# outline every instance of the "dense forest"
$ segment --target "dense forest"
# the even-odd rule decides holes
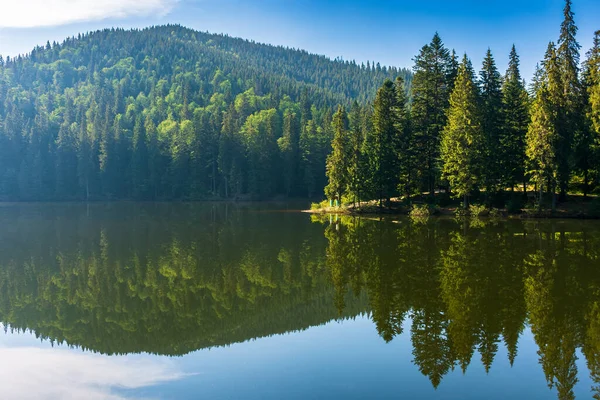
[[[378,199],[380,205],[400,195],[409,200],[411,196],[441,192],[450,193],[463,200],[466,208],[470,195],[477,194],[488,206],[503,207],[505,203],[525,196],[507,195],[517,189],[537,191],[537,206],[556,207],[556,200],[564,201],[569,192],[580,192],[585,196],[600,186],[600,30],[595,33],[593,44],[581,66],[580,49],[571,1],[567,0],[557,43],[551,42],[528,88],[519,72],[519,58],[514,45],[510,52],[507,72],[501,76],[491,50],[485,54],[478,76],[466,53],[459,62],[455,53],[446,48],[438,34],[416,55],[409,101],[406,96],[402,76],[395,81],[387,80],[378,91],[373,102],[362,107],[356,102],[349,110],[341,104],[333,117],[333,132],[332,151],[327,160],[328,185],[325,193],[329,199],[347,202]]]
[[[234,204],[111,203],[107,204],[10,205],[0,208],[0,323],[11,331],[29,330],[44,340],[107,354],[144,353],[182,355],[201,348],[217,346],[303,329],[337,319],[362,315],[371,319],[382,340],[388,342],[402,335],[410,335],[414,365],[437,387],[450,372],[476,363],[493,372],[496,364],[519,363],[520,336],[530,328],[539,352],[539,362],[549,384],[555,387],[560,399],[571,399],[579,377],[588,372],[596,386],[591,393],[600,397],[600,268],[600,230],[593,224],[576,221],[551,222],[436,219],[425,223],[407,220],[395,223],[347,217],[314,217],[314,224],[300,213],[262,212]]]
[[[270,199],[276,196],[322,198],[347,202],[378,199],[380,204],[393,198],[445,192],[463,199],[466,207],[470,195],[482,193],[485,205],[503,207],[515,189],[538,192],[538,205],[554,206],[571,192],[592,193],[600,184],[600,31],[596,32],[593,44],[582,63],[571,1],[567,0],[557,43],[551,42],[529,86],[520,74],[516,47],[510,51],[507,72],[502,76],[490,49],[485,55],[478,77],[468,55],[460,56],[446,47],[438,34],[415,55],[412,71],[371,63],[363,64],[318,56],[300,50],[264,45],[231,37],[198,32],[177,25],[136,30],[111,29],[82,35],[33,49],[28,55],[0,60],[0,200],[134,200]]]
[[[270,198],[276,195],[297,196],[321,196],[326,183],[325,158],[330,151],[332,115],[337,104],[364,103],[372,98],[378,86],[387,79],[402,76],[407,82],[407,91],[411,78],[411,71],[327,58],[292,49],[264,45],[225,36],[198,32],[178,26],[162,26],[139,30],[113,29],[95,32],[36,48],[28,55],[0,60],[0,200],[197,199],[224,197]]]

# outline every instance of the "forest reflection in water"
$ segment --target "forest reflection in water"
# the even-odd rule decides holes
[[[412,363],[436,388],[451,370],[465,370],[477,358],[489,372],[499,356],[518,363],[519,339],[528,325],[537,344],[540,368],[560,399],[574,398],[574,388],[581,374],[588,374],[594,384],[591,395],[600,399],[600,224],[594,221],[465,221],[440,219],[418,224],[409,220],[391,222],[345,217],[313,217],[272,207],[216,204],[124,204],[80,205],[7,205],[0,208],[0,322],[13,331],[29,330],[46,340],[109,355],[145,352],[164,355],[182,355],[203,348],[218,346],[309,328],[335,319],[369,315],[383,341],[389,342],[400,335],[411,335]],[[587,371],[577,371],[577,353],[585,357]]]

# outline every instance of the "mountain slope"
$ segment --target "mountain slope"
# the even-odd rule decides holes
[[[226,36],[198,32],[179,26],[161,26],[139,30],[104,30],[35,48],[28,56],[5,60],[0,67],[0,200],[153,199],[194,199],[241,196],[264,198],[280,194],[300,196],[318,196],[325,180],[325,158],[329,151],[331,116],[334,105],[368,101],[385,79],[403,76],[409,84],[411,77],[408,71],[332,60],[302,51],[259,44]]]

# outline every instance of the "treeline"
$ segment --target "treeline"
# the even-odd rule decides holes
[[[506,191],[521,187],[524,192],[533,185],[539,193],[538,204],[542,206],[547,192],[554,208],[557,191],[564,201],[569,190],[581,190],[585,196],[599,186],[600,170],[600,31],[595,33],[594,44],[581,68],[576,26],[570,0],[566,0],[558,44],[550,43],[544,59],[539,66],[528,91],[519,70],[519,58],[514,45],[510,53],[508,67],[504,77],[499,73],[492,52],[487,50],[478,78],[467,55],[459,62],[457,56],[446,48],[437,33],[430,44],[424,46],[415,58],[410,104],[406,99],[402,78],[386,81],[378,91],[373,103],[363,107],[355,103],[348,113],[344,106],[339,106],[333,118],[333,150],[327,161],[328,184],[326,194],[328,198],[355,202],[362,199],[379,199],[380,204],[398,195],[408,198],[426,192],[433,196],[436,191],[447,191],[463,199],[466,208],[469,195],[477,191],[484,192],[487,205],[504,203]]]
[[[302,51],[259,44],[226,36],[198,32],[178,26],[163,26],[139,30],[103,30],[35,48],[30,54],[0,61],[0,200],[191,199],[226,197],[270,198],[276,195],[305,196],[320,195],[325,184],[325,158],[330,151],[332,114],[337,103],[368,102],[382,81],[399,75],[410,81],[411,71],[339,60],[334,61]]]

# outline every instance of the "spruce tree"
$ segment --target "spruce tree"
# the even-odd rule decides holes
[[[441,150],[441,156],[443,164],[443,177],[448,180],[455,195],[464,199],[464,207],[468,207],[468,197],[475,186],[480,180],[482,169],[482,153],[484,142],[483,131],[479,106],[479,95],[474,76],[474,72],[470,61],[465,54],[460,65],[454,89],[450,97],[450,106],[448,110],[448,122],[442,133]]]
[[[513,44],[510,54],[508,68],[505,75],[502,90],[502,109],[503,113],[502,128],[499,132],[500,136],[500,145],[497,150],[498,154],[501,180],[503,186],[514,188],[518,183],[523,183],[523,190],[526,191],[525,174],[525,139],[529,122],[529,100],[519,71],[519,57]]]
[[[412,85],[412,104],[411,113],[415,144],[416,157],[419,161],[418,172],[422,181],[421,189],[429,191],[433,195],[440,176],[439,155],[441,132],[446,124],[446,110],[448,106],[449,94],[449,88],[453,85],[451,81],[453,74],[452,69],[453,61],[448,49],[444,46],[440,37],[436,32],[430,44],[424,46],[414,60],[415,64],[413,68],[414,74]]]
[[[498,189],[503,189],[500,185],[501,180],[500,157],[500,142],[502,123],[502,105],[501,77],[490,49],[488,49],[484,59],[479,82],[481,95],[482,127],[484,135],[484,149],[482,155],[485,159],[482,182],[487,192],[488,200]]]
[[[550,42],[547,49],[537,85],[537,92],[531,108],[531,119],[528,129],[526,140],[527,145],[526,154],[529,161],[530,168],[529,172],[539,191],[538,207],[542,206],[543,189],[545,184],[552,197],[552,208],[555,208],[555,197],[556,187],[560,180],[560,169],[559,154],[561,141],[559,130],[562,125],[562,117],[561,110],[563,96],[558,61],[554,44]]]
[[[146,137],[146,131],[142,121],[142,117],[140,114],[136,119],[133,135],[133,150],[131,163],[133,192],[134,198],[139,199],[144,199],[147,192],[148,166],[148,153]]]
[[[552,185],[556,179],[556,166],[555,143],[557,139],[557,135],[554,122],[554,112],[553,107],[549,99],[547,85],[544,83],[538,91],[531,107],[531,121],[528,128],[526,139],[527,146],[526,153],[529,161],[530,169],[529,174],[539,190],[538,207],[541,208],[543,197],[543,186],[550,181]]]
[[[348,181],[348,170],[350,147],[349,149],[348,130],[348,117],[344,106],[340,105],[333,117],[332,123],[334,134],[332,145],[332,151],[327,158],[326,171],[329,182],[325,189],[326,196],[331,200],[341,201],[343,195],[347,189]]]
[[[594,33],[593,46],[587,55],[585,74],[585,84],[587,91],[589,105],[587,115],[596,134],[600,136],[600,29]]]
[[[379,206],[383,207],[383,199],[388,203],[392,196],[396,192],[399,181],[399,168],[400,136],[397,130],[401,123],[398,118],[397,110],[398,104],[398,98],[395,84],[390,80],[386,80],[378,91],[374,102],[373,119],[373,128],[372,133],[368,139],[366,153],[368,160],[368,166],[373,190],[376,197],[379,201]]]
[[[572,167],[572,149],[575,138],[581,134],[582,124],[582,99],[581,86],[579,80],[579,52],[580,46],[576,39],[577,28],[574,22],[574,14],[571,9],[572,1],[566,0],[564,10],[564,19],[562,23],[556,52],[560,74],[560,81],[562,92],[562,98],[558,109],[559,117],[557,121],[557,129],[558,139],[556,151],[558,167],[558,177],[561,200],[565,199]]]
[[[361,195],[364,195],[365,162],[362,150],[364,145],[363,124],[363,114],[361,106],[355,101],[352,105],[349,115],[349,138],[348,183],[348,193],[352,198],[354,204],[361,199]]]
[[[417,161],[415,155],[415,144],[411,129],[410,112],[407,106],[407,100],[404,85],[404,80],[398,76],[395,82],[396,96],[396,104],[393,110],[395,116],[396,132],[398,147],[397,146],[398,157],[399,190],[409,198],[416,190],[416,169]]]
[[[600,155],[599,151],[600,139],[600,31],[596,31],[594,37],[593,46],[589,51],[584,66],[583,80],[585,104],[585,115],[586,119],[583,130],[582,140],[577,141],[576,154],[576,159],[579,169],[582,170],[584,178],[584,196],[588,191],[588,186],[590,179],[590,172],[594,172],[597,180],[600,175]]]

